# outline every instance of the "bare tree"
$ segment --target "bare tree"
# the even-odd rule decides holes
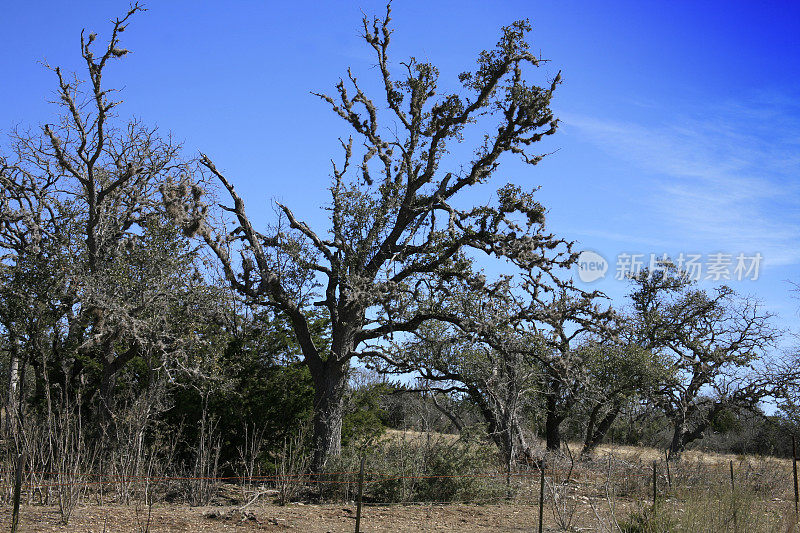
[[[197,252],[165,213],[158,184],[191,169],[180,157],[180,146],[137,121],[119,122],[114,112],[120,101],[112,99],[114,91],[103,86],[103,75],[110,64],[128,53],[119,42],[132,16],[143,9],[136,3],[122,17],[112,21],[111,37],[97,52],[97,34],[81,32],[80,49],[87,81],[48,66],[56,77],[59,113],[58,122],[44,125],[40,131],[17,130],[11,133],[9,151],[0,168],[0,249],[3,275],[17,282],[6,286],[0,308],[8,346],[14,346],[15,358],[34,367],[44,395],[59,391],[62,396],[72,394],[73,385],[90,383],[84,390],[92,395],[105,430],[113,421],[117,375],[135,358],[143,359],[151,371],[163,366],[165,354],[177,352],[196,336],[184,318],[198,315],[203,307],[205,284],[197,271]]]
[[[614,336],[614,313],[610,306],[600,306],[605,296],[597,291],[587,293],[562,284],[558,289],[551,292],[545,291],[542,296],[538,290],[533,296],[533,312],[522,314],[517,330],[534,332],[543,338],[548,349],[540,359],[543,370],[543,379],[541,387],[545,402],[545,436],[547,450],[559,451],[562,443],[561,425],[573,412],[577,403],[587,395],[590,387],[591,353],[585,349],[585,344],[590,337],[604,340]],[[527,350],[525,346],[517,345],[516,350]]]
[[[392,365],[382,371],[403,373],[414,372],[421,376],[425,391],[429,391],[436,407],[448,417],[459,430],[463,430],[462,424],[455,414],[436,401],[435,394],[456,394],[465,396],[476,406],[486,426],[487,434],[497,446],[508,469],[523,455],[531,453],[524,429],[524,409],[538,398],[537,387],[540,382],[540,370],[535,359],[519,353],[506,353],[495,350],[486,344],[439,324],[429,324],[417,330],[414,339],[401,346],[391,355],[385,353],[382,358]]]
[[[543,157],[529,151],[540,139],[555,132],[558,122],[548,106],[561,77],[557,75],[543,87],[527,83],[527,69],[540,66],[544,61],[532,53],[526,38],[531,26],[524,20],[505,27],[495,49],[480,53],[476,70],[459,75],[465,97],[456,92],[440,94],[438,69],[412,58],[403,63],[399,78],[391,70],[388,52],[392,33],[389,7],[385,18],[363,19],[363,40],[375,54],[382,93],[377,100],[368,96],[351,70],[338,84],[334,95],[317,94],[351,128],[360,141],[360,150],[353,140],[343,141],[344,163],[333,165],[329,227],[321,232],[296,217],[289,207],[277,203],[279,219],[265,234],[256,230],[231,182],[206,155],[201,163],[223,186],[233,204],[223,208],[234,228],[229,232],[209,221],[200,188],[177,184],[171,189],[170,210],[191,231],[199,235],[218,257],[232,286],[255,303],[274,308],[288,316],[315,384],[313,439],[315,454],[312,468],[318,470],[340,450],[342,400],[351,359],[368,356],[359,347],[393,333],[413,331],[437,315],[423,303],[444,298],[449,280],[458,279],[481,285],[481,277],[471,269],[465,250],[515,259],[532,267],[540,261],[538,251],[556,240],[529,230],[541,221],[544,209],[513,186],[499,192],[499,205],[462,209],[457,201],[465,190],[489,182],[507,153],[534,165]],[[310,309],[324,308],[330,324],[330,348],[323,350],[314,343],[309,326]],[[447,156],[450,145],[463,141],[467,132],[484,134],[469,160],[452,162]],[[527,221],[522,226],[510,220],[513,213],[521,214]]]
[[[509,276],[482,287],[464,285],[458,290],[452,286],[449,296],[437,310],[437,322],[425,324],[414,333],[414,340],[404,343],[384,343],[372,346],[373,351],[388,365],[383,371],[404,373],[416,372],[426,380],[437,384],[435,391],[465,393],[478,408],[486,424],[489,435],[498,446],[509,468],[520,457],[532,458],[524,428],[523,411],[545,405],[547,449],[558,450],[561,444],[560,426],[586,390],[589,380],[588,351],[582,349],[581,341],[586,334],[607,335],[613,312],[599,305],[602,294],[584,292],[558,277],[560,270],[551,267],[571,265],[575,258],[570,243],[562,243],[542,253],[538,268],[517,272],[515,285]]]
[[[79,310],[72,320],[71,343],[100,367],[98,395],[101,417],[108,422],[113,413],[115,377],[132,359],[163,350],[165,340],[154,332],[162,328],[158,321],[164,319],[148,311],[165,308],[165,300],[179,282],[163,261],[176,254],[186,256],[186,250],[166,250],[167,242],[147,242],[156,232],[164,230],[162,202],[159,197],[159,182],[187,171],[187,165],[179,159],[180,146],[160,136],[157,129],[132,120],[119,127],[113,112],[120,102],[111,98],[115,90],[103,86],[103,74],[110,63],[128,54],[121,46],[120,39],[132,16],[143,9],[135,3],[124,16],[113,21],[109,41],[99,52],[95,52],[96,33],[81,34],[80,48],[88,83],[66,74],[58,67],[52,68],[58,82],[59,104],[64,111],[58,124],[44,125],[45,143],[34,137],[18,136],[17,150],[29,173],[43,175],[59,182],[59,188],[72,207],[82,241],[74,274],[80,277]],[[80,373],[82,364],[72,370]]]
[[[661,386],[655,400],[673,425],[673,435],[670,447],[670,455],[680,454],[690,442],[700,438],[719,412],[727,407],[754,408],[765,398],[774,395],[779,382],[761,364],[779,340],[780,332],[771,323],[772,314],[765,311],[757,300],[740,296],[725,285],[710,291],[700,290],[680,272],[671,267],[654,272],[644,271],[634,278],[634,291],[632,295],[637,322],[636,340],[643,348],[657,352],[665,358],[671,379]]]

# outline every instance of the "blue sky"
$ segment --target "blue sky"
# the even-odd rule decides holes
[[[547,208],[549,229],[611,259],[611,273],[596,285],[621,304],[628,286],[612,277],[617,253],[761,253],[764,258],[759,280],[730,283],[736,290],[761,297],[786,327],[795,325],[800,301],[794,299],[785,280],[800,280],[800,4],[725,2],[397,2],[394,6],[394,61],[413,55],[440,66],[443,85],[453,87],[458,72],[471,68],[479,51],[494,46],[501,26],[521,17],[531,19],[533,48],[552,61],[541,69],[540,83],[562,69],[564,79],[553,104],[563,122],[559,133],[542,144],[542,152],[558,150],[533,169],[511,161],[498,176],[497,187],[510,180],[527,187],[542,185],[538,197]],[[349,132],[310,91],[330,91],[349,65],[363,81],[374,77],[373,58],[358,37],[361,12],[382,13],[381,2],[174,2],[155,3],[133,21],[122,43],[134,52],[108,71],[108,83],[124,87],[121,113],[139,117],[184,141],[188,151],[206,151],[237,186],[255,218],[264,223],[272,216],[269,199],[280,198],[306,219],[322,223],[331,158],[339,158],[337,138]],[[44,123],[52,118],[53,76],[37,62],[44,60],[67,69],[79,69],[78,36],[83,26],[106,37],[110,20],[128,6],[121,2],[9,3],[0,19],[0,99],[0,129]]]

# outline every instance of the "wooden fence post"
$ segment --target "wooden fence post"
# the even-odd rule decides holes
[[[539,511],[538,532],[541,533],[543,532],[543,518],[544,500],[545,478],[545,471],[544,458],[542,461],[540,472],[540,484],[539,507]]]
[[[731,491],[731,496],[732,508],[734,527],[734,531],[738,531],[737,508],[735,492],[734,469],[732,460],[730,460],[729,465],[730,469]]]
[[[16,533],[19,523],[19,510],[21,495],[21,489],[24,464],[24,457],[22,452],[18,452],[15,470],[15,475],[12,500],[13,498],[13,504],[11,528],[12,533]]]
[[[730,469],[730,473],[731,487],[732,491],[736,491],[735,490],[734,471],[733,462],[731,459],[729,463]]]
[[[793,463],[794,496],[795,494],[795,513],[797,518],[798,512],[798,501],[800,501],[800,495],[798,491],[798,483],[797,460],[796,437],[793,434],[792,439]]]
[[[358,489],[357,500],[357,507],[356,518],[355,533],[360,533],[360,528],[362,505],[363,487],[364,479],[364,475],[365,455],[362,455],[360,466]]]
[[[652,477],[653,489],[653,509],[655,509],[657,501],[657,461],[654,460],[653,463]]]
[[[668,485],[671,490],[672,485],[671,474],[669,463],[669,455],[667,451],[667,450],[664,451],[665,457],[665,464],[667,476]]]

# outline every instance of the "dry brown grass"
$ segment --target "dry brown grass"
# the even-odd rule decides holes
[[[786,468],[791,468],[791,459],[762,456],[746,456],[738,454],[733,454],[710,452],[699,450],[688,450],[681,455],[681,462],[709,465],[727,465],[732,460],[736,465],[745,463],[749,465],[769,464]],[[647,447],[642,447],[608,444],[602,444],[595,451],[595,455],[603,456],[609,454],[621,458],[632,460],[634,459],[646,463],[664,460],[664,450]],[[580,452],[582,444],[570,442],[569,447],[576,454]]]
[[[800,531],[795,523],[791,460],[690,451],[671,463],[668,477],[663,451],[651,448],[613,445],[601,445],[590,458],[578,459],[580,444],[570,443],[572,454],[550,455],[546,459],[545,525],[548,531],[667,532],[748,532],[752,531],[787,532]],[[458,435],[388,430],[372,453],[369,472],[386,472],[397,467],[397,452],[407,457],[402,481],[383,483],[377,478],[366,485],[365,531],[530,531],[538,520],[539,472],[535,466],[523,467],[511,477],[508,493],[504,474],[494,466],[489,445],[459,442]],[[151,531],[285,530],[306,531],[353,531],[353,490],[320,504],[308,499],[305,505],[293,503],[282,508],[266,496],[245,508],[257,518],[234,512],[248,502],[234,484],[216,494],[214,507],[196,508],[180,503],[168,503],[165,497],[171,486],[162,486],[153,511]],[[135,506],[112,501],[100,506],[92,493],[77,508],[68,528],[62,527],[52,506],[25,506],[22,511],[24,531],[128,531],[143,530],[143,521]],[[416,485],[430,485],[422,498],[445,499],[433,483],[414,476],[425,476],[424,461],[430,459],[432,451],[458,450],[458,456],[438,455],[465,464],[453,469],[456,476],[443,475],[442,486],[451,488],[459,475],[493,471],[494,477],[477,477],[471,485],[457,486],[454,502],[442,505],[432,503],[379,505],[375,502],[405,501],[403,496],[391,493],[401,489],[417,500],[422,492]],[[657,464],[658,507],[652,512],[652,462]],[[735,490],[730,487],[730,463],[734,465]],[[0,509],[0,524],[7,520],[9,509]],[[471,455],[475,449],[486,454],[475,454],[475,465]]]
[[[457,434],[453,434],[433,432],[425,432],[410,430],[405,430],[387,429],[381,438],[381,440],[388,441],[386,440],[403,441],[417,443],[422,443],[428,440],[442,440],[446,442],[454,442],[461,437]]]

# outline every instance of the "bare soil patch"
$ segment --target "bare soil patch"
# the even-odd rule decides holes
[[[195,532],[216,531],[293,531],[313,533],[350,532],[355,528],[355,505],[349,504],[291,504],[283,507],[270,504],[259,504],[240,512],[233,507],[190,507],[178,505],[158,505],[153,507],[149,522],[149,532],[180,531]],[[364,506],[362,518],[362,532],[377,532],[459,531],[464,533],[498,531],[532,531],[538,522],[538,509],[534,504],[480,504]],[[83,506],[76,508],[67,527],[62,524],[56,506],[23,506],[21,510],[21,532],[53,532],[64,531],[89,532],[129,532],[145,531],[148,524],[146,508],[137,510],[132,506],[109,505],[105,506]],[[5,529],[10,522],[10,509],[4,507],[0,512],[0,521]],[[545,523],[549,525],[549,517],[545,514]]]

